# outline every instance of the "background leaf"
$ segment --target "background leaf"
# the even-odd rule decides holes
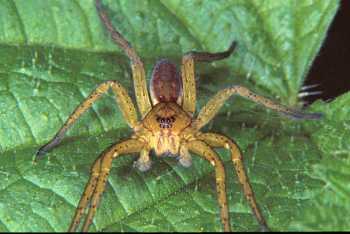
[[[330,230],[337,230],[344,231],[349,230],[350,218],[346,215],[350,210],[350,188],[348,184],[350,167],[350,146],[349,142],[350,132],[350,111],[349,107],[350,101],[350,92],[345,95],[343,95],[328,105],[314,104],[315,110],[323,111],[327,116],[322,125],[319,125],[316,131],[312,133],[312,139],[322,153],[323,157],[319,162],[312,166],[309,176],[322,181],[322,186],[320,190],[309,204],[302,216],[290,225],[296,227],[300,230],[319,230],[323,231]]]
[[[133,93],[128,60],[112,42],[99,21],[92,1],[38,1],[19,0],[0,2],[0,231],[66,231],[89,175],[90,166],[102,151],[111,144],[129,136],[129,130],[110,94],[93,106],[68,133],[62,144],[36,165],[30,163],[38,148],[53,136],[75,107],[103,80],[117,79]],[[338,6],[338,1],[264,1],[103,1],[115,25],[137,50],[144,59],[149,77],[153,63],[161,57],[169,57],[178,63],[183,53],[192,50],[222,51],[235,39],[238,43],[238,49],[230,59],[210,65],[197,65],[199,93],[199,108],[218,90],[233,84],[242,84],[266,96],[278,99],[285,104],[297,106],[297,92],[320,46]],[[347,199],[348,188],[346,184],[349,146],[345,140],[348,133],[348,115],[343,107],[349,104],[349,95],[345,95],[330,104],[316,103],[312,110],[326,111],[326,118],[321,121],[292,121],[283,119],[245,100],[235,98],[235,105],[230,101],[206,130],[221,132],[236,139],[245,155],[245,162],[258,202],[272,230],[332,230],[340,226],[344,230],[349,229],[348,223],[344,218],[348,208],[342,205]],[[213,171],[208,163],[194,156],[194,165],[189,169],[181,168],[174,159],[154,159],[153,169],[144,174],[131,167],[137,155],[116,160],[91,231],[222,231],[217,204]],[[228,177],[228,193],[232,226],[237,230],[256,230],[258,226],[242,194],[227,153],[223,149],[220,153],[224,159]],[[334,207],[335,219],[326,219],[323,226],[319,224]]]

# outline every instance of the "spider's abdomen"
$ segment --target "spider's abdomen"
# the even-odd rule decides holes
[[[154,105],[160,102],[177,102],[181,99],[182,91],[182,84],[181,77],[179,73],[175,64],[165,59],[161,59],[163,60],[158,61],[153,69],[150,86],[151,97]]]

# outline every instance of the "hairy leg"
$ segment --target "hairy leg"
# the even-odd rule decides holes
[[[180,145],[179,154],[179,163],[184,167],[190,167],[192,164],[192,158],[189,152],[188,151],[188,147],[187,149],[186,145],[182,145],[181,147]]]
[[[189,113],[193,115],[194,111],[195,113],[196,97],[195,72],[194,62],[210,62],[226,58],[232,54],[235,48],[236,44],[237,43],[233,42],[232,43],[229,49],[223,52],[218,53],[198,52],[189,52],[184,55],[182,59],[182,64],[181,71],[183,86],[183,109]]]
[[[191,141],[185,145],[188,147],[188,150],[193,152],[204,158],[210,162],[215,168],[216,178],[216,182],[218,197],[218,202],[220,207],[220,211],[221,221],[223,225],[225,232],[231,232],[228,208],[226,191],[225,184],[226,183],[225,178],[225,170],[222,162],[216,153],[204,142],[199,140]]]
[[[80,104],[68,118],[64,124],[54,137],[53,139],[39,149],[36,156],[36,160],[50,150],[59,144],[63,138],[66,132],[83,113],[90,108],[95,101],[96,101],[105,93],[111,88],[116,96],[116,100],[119,105],[123,115],[130,127],[135,128],[138,122],[136,110],[132,101],[126,90],[116,81],[106,81],[98,86],[85,100],[84,102]]]
[[[150,150],[151,149],[145,148],[141,150],[140,155],[137,161],[134,162],[133,166],[135,167],[142,172],[144,172],[150,169],[152,164],[150,158],[149,154]]]
[[[225,136],[219,134],[211,133],[202,133],[197,138],[207,143],[212,147],[222,147],[227,149],[231,151],[231,159],[235,168],[240,184],[242,185],[245,196],[255,216],[260,224],[262,230],[268,230],[266,222],[258,206],[252,189],[244,167],[242,155],[238,147],[232,140]]]
[[[244,87],[240,86],[234,86],[222,90],[217,93],[201,110],[196,120],[194,121],[193,126],[198,130],[208,123],[217,113],[226,100],[233,95],[239,95],[264,106],[277,112],[285,115],[292,118],[299,119],[318,119],[322,116],[321,113],[304,113],[300,111],[289,108],[285,106],[272,101],[269,99],[251,92],[250,90]]]
[[[82,216],[95,190],[97,182],[98,177],[100,173],[101,159],[102,158],[98,158],[95,162],[91,170],[90,177],[83,194],[81,197],[72,222],[69,228],[69,230],[73,230],[72,231],[76,230],[80,222]]]
[[[145,77],[145,73],[143,64],[141,60],[134,49],[132,48],[130,44],[113,26],[106,13],[102,8],[100,0],[96,0],[96,8],[100,18],[104,25],[111,35],[114,42],[124,51],[131,61],[133,77],[135,92],[136,97],[138,106],[142,116],[142,119],[151,109],[151,104],[148,91],[147,90],[147,86]]]
[[[95,162],[92,168],[92,174],[77,208],[75,215],[70,226],[69,232],[77,231],[76,230],[81,220],[83,212],[87,207],[88,202],[91,201],[90,206],[88,210],[88,213],[83,226],[83,231],[87,232],[89,227],[91,224],[103,192],[104,190],[108,175],[112,165],[112,160],[121,154],[125,154],[139,152],[144,148],[144,143],[136,139],[130,139],[114,145],[104,152]],[[93,189],[93,192],[90,191]]]

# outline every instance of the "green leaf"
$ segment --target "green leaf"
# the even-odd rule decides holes
[[[322,186],[320,190],[309,204],[300,218],[291,224],[295,229],[304,230],[316,230],[325,231],[334,230],[345,231],[349,230],[350,219],[348,215],[350,211],[350,187],[348,182],[350,178],[350,109],[348,108],[350,101],[350,92],[338,98],[330,104],[325,106],[320,103],[314,105],[315,110],[321,110],[327,115],[322,125],[319,125],[316,131],[312,133],[311,137],[313,141],[322,153],[322,159],[317,163],[312,166],[312,170],[309,172],[309,176],[322,181]]]
[[[39,147],[51,139],[75,107],[102,81],[117,79],[133,94],[128,60],[109,38],[98,18],[92,1],[51,1],[19,0],[15,1],[3,1],[0,8],[0,231],[66,231],[89,176],[90,167],[99,154],[110,145],[128,137],[131,132],[114,102],[112,94],[108,94],[91,108],[74,126],[61,144],[36,165],[32,165],[32,159]],[[210,65],[197,65],[197,72],[201,77],[199,81],[199,108],[218,90],[233,84],[242,84],[266,96],[279,99],[283,103],[297,106],[297,92],[326,34],[327,29],[338,7],[338,1],[264,1],[117,1],[103,2],[114,24],[136,49],[145,62],[148,76],[155,61],[162,57],[168,57],[179,62],[183,53],[193,50],[223,51],[234,38],[238,43],[238,49],[230,59]],[[323,121],[304,121],[296,122],[280,118],[245,100],[237,99],[233,106],[230,101],[206,130],[223,133],[236,139],[245,156],[245,165],[259,204],[272,230],[293,230],[306,228],[313,230],[333,230],[339,224],[337,219],[328,219],[327,226],[316,225],[323,217],[313,213],[314,207],[325,212],[335,206],[341,211],[336,217],[344,217],[348,208],[341,206],[346,200],[346,182],[336,171],[346,174],[349,146],[346,141],[347,128],[340,124],[348,115],[340,106],[349,103],[348,95],[329,104],[319,103],[312,108],[327,112]],[[214,174],[210,164],[193,155],[193,166],[189,169],[183,168],[173,159],[155,159],[152,169],[144,174],[131,167],[137,155],[132,155],[116,160],[91,230],[104,231],[222,231],[216,198]],[[235,230],[257,230],[258,226],[241,191],[227,152],[218,150],[225,162],[231,223]],[[337,201],[331,204],[325,194],[337,197]],[[330,189],[329,193],[323,193],[326,184]],[[346,162],[338,164],[332,157]],[[350,227],[343,221],[344,230]],[[334,134],[328,136],[330,129]]]

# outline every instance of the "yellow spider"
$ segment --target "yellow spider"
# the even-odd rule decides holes
[[[135,164],[140,171],[147,171],[151,165],[149,154],[152,149],[158,157],[165,154],[178,155],[180,164],[186,167],[191,165],[191,152],[202,157],[210,162],[215,168],[217,192],[222,224],[224,231],[231,231],[225,186],[225,170],[222,162],[213,148],[221,147],[230,150],[232,161],[245,196],[262,230],[269,230],[266,222],[257,204],[243,164],[242,154],[234,141],[226,136],[214,133],[204,133],[200,131],[218,112],[220,108],[229,97],[236,94],[249,99],[266,107],[293,118],[304,119],[317,119],[321,115],[317,113],[305,113],[285,107],[259,95],[255,94],[243,86],[232,86],[218,92],[200,111],[196,118],[194,115],[196,103],[195,73],[194,62],[207,62],[224,59],[232,54],[236,45],[234,42],[227,51],[219,53],[195,52],[190,52],[184,55],[182,59],[181,73],[178,72],[176,66],[168,60],[164,59],[157,62],[153,69],[150,87],[150,97],[147,89],[143,64],[136,52],[119,32],[115,30],[101,6],[100,0],[96,0],[96,7],[102,22],[110,33],[112,38],[126,54],[131,61],[132,72],[137,104],[142,120],[138,122],[136,109],[127,91],[116,81],[107,81],[99,85],[89,96],[85,101],[78,106],[52,140],[38,150],[36,160],[60,143],[65,133],[84,112],[90,108],[92,104],[111,88],[122,113],[129,126],[134,130],[130,138],[114,145],[107,149],[93,164],[90,177],[75,213],[68,231],[76,231],[86,208],[88,212],[82,230],[87,232],[97,210],[112,164],[112,160],[124,154],[141,153]]]

